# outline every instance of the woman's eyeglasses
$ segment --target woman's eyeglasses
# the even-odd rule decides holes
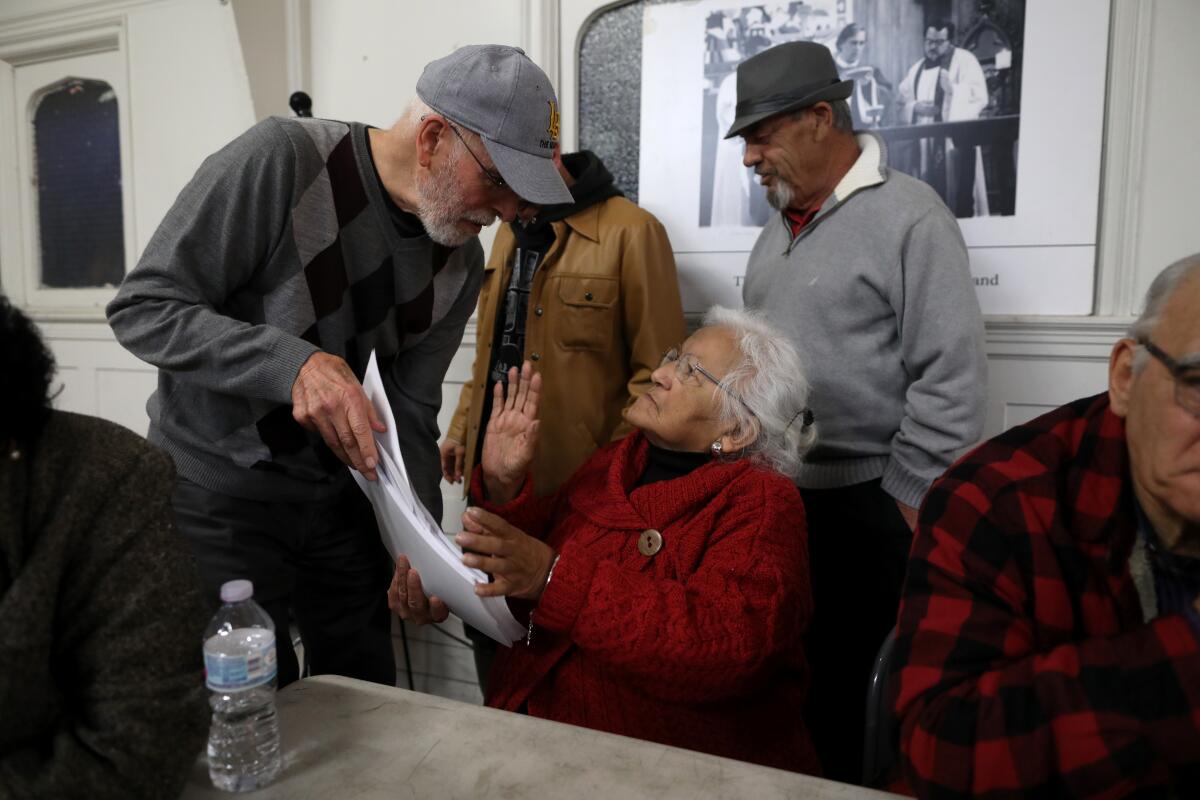
[[[677,378],[684,381],[690,379],[693,374],[699,374],[738,401],[756,420],[758,416],[742,397],[728,387],[719,379],[703,367],[690,356],[682,355],[677,348],[671,348],[663,357],[660,363],[660,367],[673,364]],[[806,407],[796,412],[788,423],[784,430],[786,432],[798,418],[801,419],[801,429],[807,428],[813,424],[814,416],[811,410]]]
[[[710,381],[723,391],[743,405],[752,415],[757,416],[751,407],[735,392],[722,383],[722,381],[713,375],[690,356],[682,355],[677,348],[671,348],[663,357],[660,363],[660,367],[669,364],[674,364],[676,375],[680,380],[688,380],[696,372]]]

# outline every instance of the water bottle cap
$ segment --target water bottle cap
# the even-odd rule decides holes
[[[253,594],[253,585],[250,580],[240,579],[226,582],[221,586],[220,593],[221,600],[226,603],[231,603],[243,601],[251,598]]]

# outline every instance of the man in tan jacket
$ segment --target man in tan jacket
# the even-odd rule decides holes
[[[480,456],[496,381],[506,382],[508,369],[528,359],[543,377],[539,446],[532,468],[535,494],[549,495],[578,469],[595,449],[629,432],[621,417],[624,408],[651,385],[650,376],[665,352],[685,339],[685,328],[673,254],[665,229],[657,219],[622,196],[603,162],[588,150],[556,158],[560,173],[573,194],[574,203],[542,207],[536,219],[524,225],[516,221],[499,229],[486,268],[477,311],[478,337],[471,382],[464,386],[441,453],[443,477],[452,484],[469,477]],[[483,692],[496,643],[467,627]]]
[[[478,461],[496,380],[505,381],[508,369],[529,359],[543,377],[539,452],[532,466],[535,493],[549,495],[577,469],[595,449],[628,433],[620,414],[627,404],[650,387],[650,374],[666,351],[684,340],[685,330],[674,261],[667,234],[657,219],[622,196],[603,162],[588,150],[563,156],[558,166],[576,202],[543,208],[531,224],[512,223],[499,229],[487,266],[478,304],[478,339],[471,383],[464,385],[447,437],[441,446],[443,476],[451,483],[461,481]]]

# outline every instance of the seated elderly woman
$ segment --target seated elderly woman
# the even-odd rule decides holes
[[[494,582],[476,585],[478,595],[507,595],[515,613],[530,617],[529,638],[500,651],[489,676],[488,705],[545,718],[796,771],[820,771],[800,714],[808,677],[801,638],[811,613],[804,512],[799,494],[789,477],[816,436],[806,404],[808,388],[796,351],[773,329],[752,313],[713,308],[702,327],[652,373],[653,386],[624,412],[635,433],[598,451],[551,497],[535,499],[527,474],[537,441],[539,378],[527,364],[509,374],[507,397],[497,385],[480,465],[472,476],[471,501],[458,542],[468,551],[463,562],[493,574]],[[388,600],[400,617],[419,623],[444,620],[449,610],[437,597],[425,598],[416,571],[400,556]]]

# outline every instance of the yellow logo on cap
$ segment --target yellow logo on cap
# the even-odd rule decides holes
[[[555,105],[554,101],[548,101],[550,108],[550,118],[547,132],[555,140],[559,139],[560,119],[560,115]]]

